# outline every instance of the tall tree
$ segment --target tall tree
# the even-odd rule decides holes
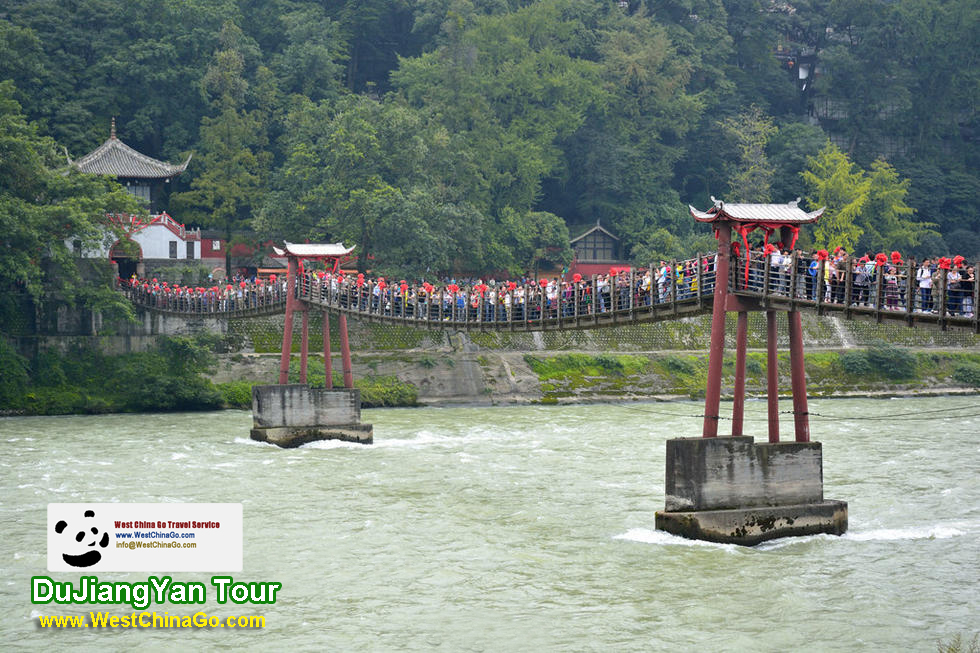
[[[808,168],[801,174],[809,192],[806,199],[811,208],[826,207],[825,211],[813,230],[814,242],[823,247],[842,247],[852,252],[863,231],[859,223],[867,202],[871,183],[861,169],[855,164],[835,145],[828,143],[817,155],[809,159]]]
[[[722,124],[724,130],[735,143],[738,154],[738,161],[734,165],[729,179],[730,193],[727,197],[732,201],[763,203],[771,201],[771,188],[774,170],[766,155],[766,148],[769,141],[778,131],[771,118],[765,115],[758,106],[753,106],[735,117],[727,118]]]
[[[934,224],[914,219],[915,210],[906,204],[910,183],[910,179],[901,179],[897,171],[885,161],[879,159],[873,162],[869,177],[868,201],[863,212],[861,223],[864,233],[858,244],[863,248],[874,251],[883,251],[894,249],[909,251],[921,245],[926,238],[939,236]]]
[[[27,121],[15,99],[16,91],[12,81],[0,82],[0,294],[23,293],[36,302],[54,300],[86,306],[119,309],[124,300],[109,288],[95,288],[81,283],[74,250],[75,240],[81,248],[110,244],[113,238],[105,217],[108,212],[139,212],[138,201],[118,185],[106,178],[83,174],[67,167],[62,149],[51,138],[39,136],[37,124]]]
[[[220,38],[224,48],[216,53],[202,80],[201,92],[211,105],[215,115],[202,118],[200,130],[200,146],[202,150],[197,163],[198,172],[191,181],[191,190],[172,196],[171,203],[175,210],[186,212],[187,220],[220,230],[227,242],[232,243],[237,235],[248,228],[262,200],[272,160],[271,154],[266,150],[268,143],[266,113],[260,109],[246,110],[246,103],[249,97],[249,85],[244,75],[245,57],[250,47],[250,41],[235,24],[227,23]],[[226,275],[231,276],[231,247],[226,247]]]

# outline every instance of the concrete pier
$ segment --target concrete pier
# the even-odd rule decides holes
[[[687,538],[752,546],[769,539],[789,536],[825,533],[840,535],[847,530],[847,503],[842,501],[825,500],[823,495],[821,442],[755,443],[751,436],[673,439],[667,442],[665,510],[656,513],[656,528]]]
[[[305,384],[253,386],[252,396],[253,427],[250,433],[252,439],[272,443],[285,448],[296,447],[311,441],[334,439],[369,444],[373,442],[373,425],[360,423],[360,394],[358,389],[315,389]]]

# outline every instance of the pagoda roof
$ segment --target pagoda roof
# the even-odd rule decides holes
[[[110,138],[95,150],[81,158],[71,162],[73,166],[85,173],[127,178],[156,179],[170,178],[178,175],[184,171],[192,158],[190,154],[182,164],[176,165],[160,161],[136,151],[117,138],[113,121]]]
[[[285,242],[285,248],[281,249],[277,247],[272,247],[275,254],[279,256],[287,255],[303,258],[332,258],[345,256],[353,252],[354,246],[346,247],[341,243],[325,244],[296,244]]]
[[[725,203],[712,197],[713,206],[706,211],[700,211],[689,205],[690,212],[696,221],[703,222],[728,221],[746,223],[793,225],[812,223],[817,221],[824,211],[825,207],[807,213],[798,207],[800,199],[784,204]]]

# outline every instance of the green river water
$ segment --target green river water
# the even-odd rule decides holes
[[[971,398],[812,400],[812,438],[824,443],[825,497],[849,501],[850,530],[844,537],[818,536],[779,540],[753,548],[688,541],[654,531],[654,512],[663,507],[665,439],[700,434],[699,403],[489,408],[437,408],[364,411],[363,420],[374,424],[374,446],[326,442],[286,451],[248,440],[249,412],[14,418],[0,419],[3,552],[0,579],[0,639],[5,650],[155,650],[432,651],[869,651],[932,650],[958,633],[969,641],[980,629],[980,400]],[[37,606],[30,604],[30,577],[46,573],[46,507],[49,502],[242,502],[244,513],[244,567],[235,580],[282,582],[277,603],[235,610],[212,601],[200,608],[219,616],[248,613],[266,616],[263,630],[41,629],[38,615],[88,613],[90,606]],[[747,404],[747,431],[765,439],[764,401]],[[104,574],[101,580],[146,581],[147,573]],[[209,582],[210,574],[174,573],[174,580]],[[190,615],[191,606],[152,606],[154,610]],[[51,574],[57,580],[77,580],[79,574]]]

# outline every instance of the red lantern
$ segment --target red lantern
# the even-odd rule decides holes
[[[887,259],[886,255],[883,253],[878,253],[875,257],[875,262],[877,267],[881,267],[886,263]]]
[[[245,281],[241,281],[239,284],[239,287],[244,289],[246,287],[246,283]]]
[[[764,249],[764,254],[768,256],[769,255],[777,251],[777,248],[772,244],[766,244],[765,248]]]
[[[618,275],[619,270],[615,267],[611,267],[609,270],[609,275],[614,276]]]
[[[231,291],[233,288],[234,287],[230,284],[229,283],[226,287],[227,292],[228,291]]]
[[[509,281],[507,286],[509,291],[513,291],[517,289],[517,285],[514,281]]]
[[[953,258],[952,262],[953,266],[958,267],[962,266],[965,260],[964,256],[958,255]]]
[[[574,273],[576,274],[573,274],[573,282],[577,283],[581,281],[582,279],[582,275],[578,273]]]
[[[545,288],[548,284],[548,280],[544,278],[543,278],[538,281],[541,288]]]
[[[950,269],[951,261],[948,257],[942,257],[938,259],[938,265],[940,269],[948,270]]]
[[[895,265],[900,265],[902,262],[902,255],[897,251],[892,251],[890,256],[891,258],[891,262]]]
[[[325,272],[323,271],[319,271],[318,273],[318,277],[322,280],[325,276]]]
[[[270,280],[270,282],[275,282],[277,278],[277,275],[273,274],[271,274],[269,278]]]
[[[365,282],[363,275],[358,275],[356,282],[357,287],[360,288],[364,286]]]
[[[824,261],[828,260],[829,256],[827,250],[821,249],[816,252],[818,260],[823,261]]]

